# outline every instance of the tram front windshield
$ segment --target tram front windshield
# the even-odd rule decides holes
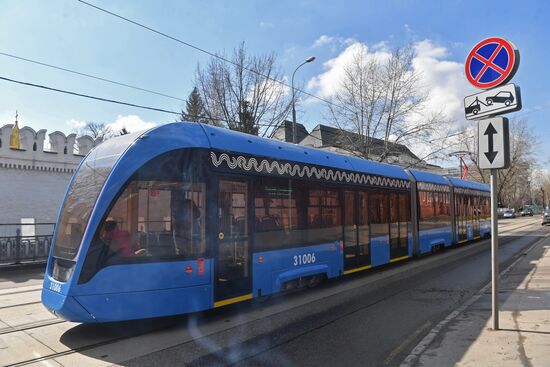
[[[101,190],[112,168],[122,153],[141,133],[133,133],[108,140],[92,150],[83,162],[76,173],[64,203],[53,251],[53,257],[69,260],[74,260],[77,254],[93,208]]]

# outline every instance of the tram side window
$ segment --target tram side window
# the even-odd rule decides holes
[[[339,195],[339,191],[310,185],[304,182],[272,179],[263,177],[256,180],[255,185],[255,248],[259,251],[263,251],[323,243],[340,240],[342,236],[341,208]]]
[[[436,218],[435,223],[436,221],[439,227],[450,225],[451,221],[450,214],[450,198],[448,193],[438,192],[434,192],[434,205],[435,209],[434,213]]]
[[[342,236],[341,231],[341,211],[339,194],[338,190],[315,188],[310,188],[309,193],[307,211],[308,221],[307,242],[313,244],[340,240]]]
[[[420,230],[426,230],[450,225],[450,197],[448,193],[436,192],[421,192],[419,194],[420,216]]]
[[[490,207],[490,199],[487,197],[481,197],[481,219],[488,220],[489,220],[491,216]]]
[[[291,185],[291,180],[278,180],[270,178],[258,178],[255,184],[255,240],[256,248],[260,250],[265,250],[289,247],[296,245],[304,244],[305,216],[305,209],[303,205],[297,205],[297,201],[303,201],[304,192],[295,185]]]
[[[435,194],[431,192],[421,191],[419,193],[420,218],[420,230],[430,229],[436,226],[434,215],[433,194]]]
[[[411,214],[410,205],[410,195],[407,193],[399,193],[399,199],[400,203],[399,204],[400,210],[399,208],[400,214],[399,218],[400,226],[400,237],[401,245],[408,245],[408,235],[410,227],[410,218]]]

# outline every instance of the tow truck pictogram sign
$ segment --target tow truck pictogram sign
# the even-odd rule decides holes
[[[465,97],[464,102],[466,119],[471,120],[477,120],[483,117],[487,117],[520,110],[522,107],[520,89],[513,84],[510,84],[495,88],[479,93]]]
[[[519,65],[519,53],[515,46],[510,42],[502,38],[496,37],[492,37],[484,40],[475,45],[468,55],[465,65],[465,73],[467,78],[471,84],[478,88],[487,89],[501,85],[509,81],[514,75]]]

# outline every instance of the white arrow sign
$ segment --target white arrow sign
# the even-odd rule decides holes
[[[508,168],[510,164],[509,147],[509,139],[508,118],[496,117],[494,118],[480,120],[478,124],[478,161],[480,169],[497,169]]]
[[[517,111],[521,109],[521,100],[520,89],[513,84],[510,84],[498,87],[473,95],[465,97],[464,102],[466,119],[470,120],[479,119],[483,117],[499,115],[505,113]]]

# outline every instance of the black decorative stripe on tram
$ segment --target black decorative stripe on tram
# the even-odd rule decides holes
[[[470,195],[477,196],[485,196],[490,197],[490,192],[472,189],[456,187],[455,186],[454,191],[455,193],[460,194]]]
[[[450,187],[446,185],[437,184],[425,182],[418,182],[417,185],[419,191],[441,192],[450,192]]]
[[[282,176],[314,179],[355,184],[404,189],[408,189],[411,183],[407,180],[360,173],[300,164],[250,157],[246,157],[241,155],[235,156],[224,153],[217,154],[211,151],[211,160],[213,165],[217,168],[223,165],[232,170],[238,170],[251,172],[273,174]]]

